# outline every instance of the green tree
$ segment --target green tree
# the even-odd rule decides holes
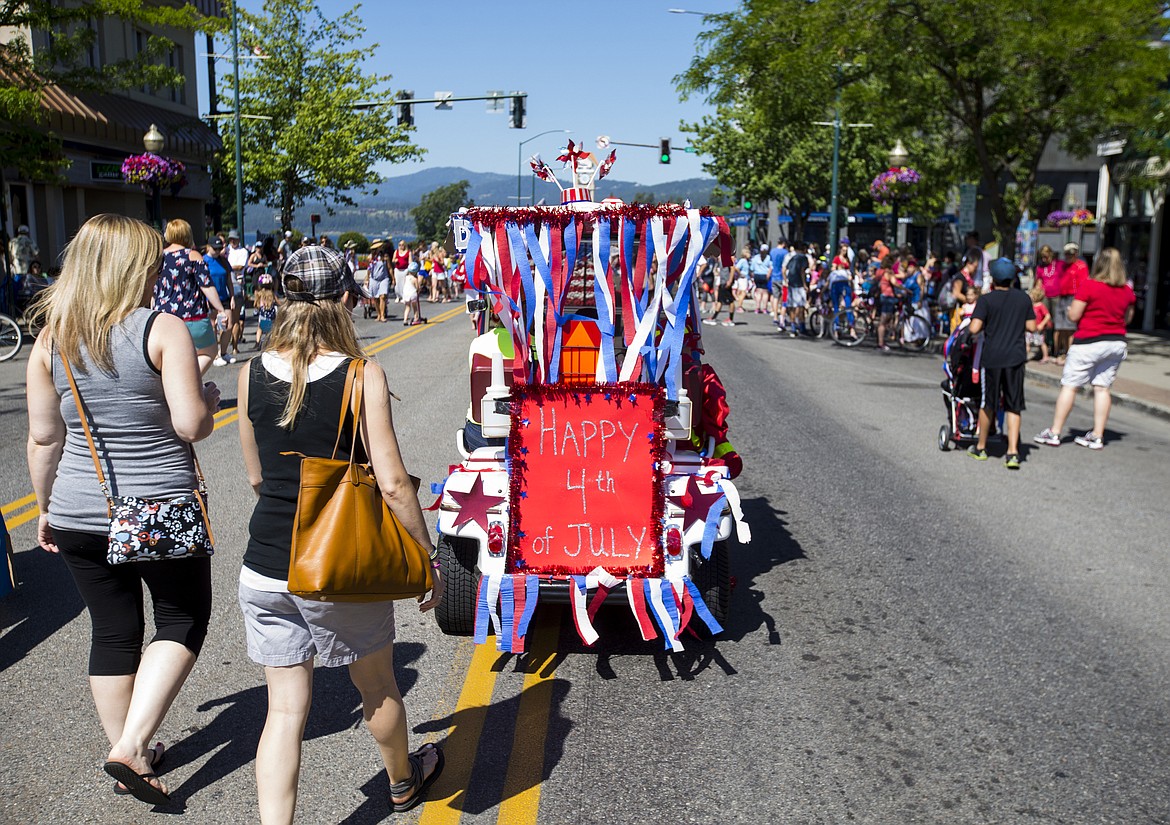
[[[337,247],[344,250],[347,245],[352,241],[355,245],[355,249],[360,255],[369,252],[370,242],[368,238],[362,233],[355,231],[347,231],[340,234],[337,239]]]
[[[240,74],[240,109],[249,117],[242,122],[241,136],[245,199],[280,210],[282,228],[291,228],[297,208],[309,199],[353,206],[352,192],[367,190],[381,181],[374,164],[419,158],[423,150],[409,142],[409,128],[394,125],[389,108],[355,109],[355,104],[391,97],[386,89],[390,76],[364,74],[359,66],[365,55],[355,44],[365,31],[356,7],[340,15],[325,16],[312,0],[265,0],[261,14],[239,11],[241,26],[249,29],[248,45],[261,52],[264,59],[247,61]],[[221,126],[225,147],[223,168],[234,186],[233,127],[229,119]],[[229,111],[233,105],[233,79],[229,76],[220,104]]]
[[[447,223],[451,214],[457,212],[459,208],[472,205],[467,201],[468,181],[463,180],[437,188],[421,197],[419,205],[411,210],[411,214],[415,221],[418,241],[444,241],[447,230]]]
[[[0,3],[0,28],[27,29],[49,35],[34,53],[25,37],[13,32],[7,42],[0,44],[0,154],[6,167],[15,169],[21,177],[32,180],[52,180],[58,178],[64,159],[59,138],[46,128],[46,113],[41,104],[45,88],[54,84],[76,91],[105,91],[143,86],[172,86],[182,82],[181,75],[162,60],[175,47],[172,41],[162,36],[150,36],[146,48],[133,57],[90,66],[87,57],[98,36],[92,21],[108,17],[143,26],[214,30],[221,22],[203,16],[190,4],[176,7],[137,0],[78,0],[69,4],[54,0],[27,0]]]
[[[809,101],[829,100],[839,77],[844,99],[877,125],[888,142],[901,136],[927,183],[955,183],[971,176],[983,184],[999,240],[1010,253],[1021,212],[1037,203],[1037,174],[1043,150],[1054,140],[1073,154],[1088,154],[1097,136],[1116,129],[1125,132],[1146,128],[1165,102],[1160,87],[1170,75],[1170,57],[1165,49],[1150,49],[1147,42],[1165,32],[1164,3],[1157,0],[1113,0],[1106,4],[1082,0],[856,0],[746,0],[737,12],[707,16],[711,27],[700,36],[701,51],[677,82],[684,93],[702,93],[715,103],[782,112],[790,124],[809,113]],[[1014,184],[1015,195],[1004,198],[1008,184]]]
[[[54,85],[77,91],[123,89],[144,85],[173,86],[182,81],[181,74],[165,65],[163,58],[175,47],[173,42],[163,36],[151,36],[145,49],[131,58],[91,66],[86,56],[95,45],[97,32],[91,21],[109,17],[144,26],[215,30],[221,22],[202,16],[192,5],[165,5],[136,0],[77,0],[68,4],[55,0],[28,0],[0,3],[0,30],[8,29],[8,41],[0,44],[0,192],[4,187],[4,169],[14,169],[22,179],[37,181],[59,180],[65,159],[60,138],[46,127],[47,114],[42,104],[45,89]],[[49,33],[45,43],[32,52],[22,30]],[[6,207],[0,203],[0,246],[5,244]],[[7,266],[6,256],[0,255],[0,266]]]

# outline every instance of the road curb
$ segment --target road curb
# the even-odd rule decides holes
[[[1170,420],[1170,408],[1154,402],[1125,393],[1113,391],[1112,398],[1115,405],[1127,407],[1166,420]],[[1061,387],[1061,377],[1032,370],[1028,370],[1026,374],[1027,379],[1037,385],[1057,388]],[[1077,391],[1089,398],[1092,392],[1089,387],[1084,387]]]

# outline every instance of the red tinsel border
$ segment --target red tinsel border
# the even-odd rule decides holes
[[[633,395],[651,400],[654,435],[651,446],[654,469],[652,510],[649,527],[654,541],[652,560],[648,566],[626,568],[625,576],[661,578],[664,570],[662,539],[666,498],[664,468],[667,446],[665,427],[665,390],[660,386],[636,382],[617,382],[573,386],[537,384],[517,385],[512,388],[513,405],[524,399],[534,401],[539,405],[546,399],[568,399],[579,400],[582,396],[616,394],[619,399]],[[520,573],[556,577],[588,574],[596,565],[587,570],[562,566],[532,567],[516,557],[520,526],[521,498],[519,494],[523,481],[526,462],[521,451],[525,428],[515,406],[511,418],[511,430],[507,445],[507,460],[509,476],[509,523],[506,571],[510,574]]]
[[[676,204],[659,204],[631,203],[619,205],[602,205],[597,210],[581,211],[561,206],[529,207],[514,207],[494,206],[470,208],[460,216],[488,227],[493,227],[502,222],[512,221],[522,226],[529,224],[549,224],[564,228],[573,219],[605,217],[611,219],[628,218],[641,222],[653,217],[681,217],[686,215],[686,208]],[[713,216],[708,207],[700,207],[700,215],[704,217]]]

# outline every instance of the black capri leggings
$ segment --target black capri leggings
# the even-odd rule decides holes
[[[90,676],[116,676],[136,673],[141,657],[145,623],[142,584],[149,589],[153,603],[156,634],[151,642],[163,640],[180,643],[198,656],[206,636],[211,612],[211,570],[209,557],[141,562],[115,565],[106,562],[108,539],[106,535],[53,528],[54,539],[91,616],[92,632],[89,671]]]

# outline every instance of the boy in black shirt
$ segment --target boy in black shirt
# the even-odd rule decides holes
[[[986,444],[998,403],[1002,397],[1005,414],[1005,427],[1008,444],[1005,465],[1008,469],[1020,469],[1018,450],[1021,413],[1024,408],[1024,382],[1027,351],[1025,332],[1034,332],[1036,327],[1031,301],[1027,294],[1011,286],[1017,274],[1014,263],[1006,258],[999,258],[990,264],[988,271],[993,283],[992,290],[978,299],[971,317],[970,330],[972,334],[984,333],[982,352],[982,398],[978,443],[969,447],[968,454],[979,460],[987,460]]]

